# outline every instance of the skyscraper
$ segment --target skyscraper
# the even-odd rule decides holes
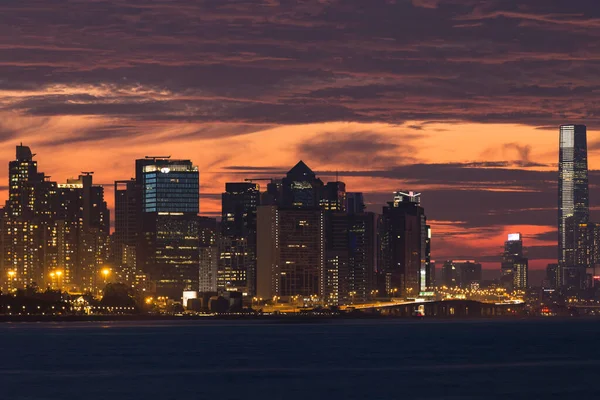
[[[5,283],[4,287],[10,286],[12,289],[34,284],[42,285],[46,280],[47,271],[57,266],[55,242],[53,237],[56,233],[52,226],[53,215],[52,200],[56,193],[56,183],[49,181],[44,173],[38,171],[37,161],[33,161],[34,155],[28,146],[18,145],[16,149],[16,160],[9,162],[9,196],[3,211],[1,239],[2,249],[2,279]]]
[[[519,233],[510,233],[508,236],[504,244],[504,251],[502,255],[501,270],[501,282],[504,288],[508,290],[517,289],[523,289],[527,288],[528,272],[527,268],[528,264],[528,260],[524,257],[523,248],[522,235]]]
[[[219,227],[216,219],[207,217],[199,217],[199,250],[200,254],[199,259],[199,292],[217,292],[218,263],[219,257]]]
[[[77,179],[68,179],[66,183],[57,185],[56,195],[53,204],[57,237],[58,257],[57,268],[62,272],[62,283],[66,286],[73,285],[77,286],[83,291],[89,291],[93,292],[100,289],[100,269],[108,262],[109,247],[110,214],[104,198],[104,188],[99,185],[94,185],[92,173],[82,173]]]
[[[258,184],[249,182],[226,183],[225,191],[222,195],[222,216],[221,223],[219,273],[219,288],[229,291],[236,291],[244,293],[250,296],[254,296],[256,289],[256,253],[257,207],[260,203],[260,192]]]
[[[381,268],[385,281],[385,289],[388,294],[400,294],[404,296],[417,296],[426,284],[427,267],[426,262],[427,234],[425,210],[420,206],[420,193],[409,191],[399,191],[394,194],[394,201],[389,203],[383,210],[380,228],[381,254]]]
[[[364,212],[366,208],[364,201],[363,193],[359,192],[348,192],[346,195],[346,209],[349,214],[360,213]]]
[[[271,299],[275,296],[289,299],[293,296],[308,297],[312,296],[323,297],[325,292],[325,282],[324,213],[320,208],[284,208],[276,206],[259,206],[258,211],[258,240],[257,245],[258,251],[257,296],[266,299]]]
[[[198,222],[199,200],[199,177],[198,168],[189,160],[177,160],[166,157],[148,157],[136,161],[136,182],[141,189],[141,224],[140,241],[137,252],[138,268],[149,274],[150,279],[155,282],[157,294],[179,299],[185,289],[198,290],[199,268],[199,235]]]
[[[137,184],[135,179],[120,181],[115,181],[114,185],[115,227],[113,236],[112,251],[112,262],[117,268],[123,282],[134,285],[138,272],[137,268],[136,249],[140,229],[141,199],[140,192],[141,188]]]
[[[334,181],[336,182],[328,182],[325,186],[321,197],[320,204],[323,209],[327,211],[346,211],[346,204],[347,206],[346,197],[346,186],[344,182]]]
[[[420,289],[423,291],[428,289],[432,289],[435,285],[435,262],[431,260],[431,248],[432,230],[430,225],[426,225],[427,235],[425,245],[425,278],[424,282],[422,280],[422,287],[424,283],[424,287],[425,288]]]
[[[323,183],[307,165],[303,161],[299,161],[286,175],[282,180],[282,196],[280,204],[284,207],[305,208],[312,208],[319,207],[323,192]]]
[[[349,214],[348,217],[349,242],[348,247],[349,252],[348,263],[348,291],[353,294],[351,299],[357,302],[366,302],[372,297],[371,292],[375,287],[375,273],[377,262],[377,247],[378,243],[377,238],[377,217],[375,213],[362,211],[364,212]]]
[[[562,285],[570,287],[581,287],[586,266],[577,264],[576,255],[581,245],[573,239],[576,235],[571,232],[580,224],[586,224],[589,220],[589,200],[586,125],[581,125],[560,125],[559,154],[558,214],[558,231],[559,267],[562,271],[560,275]]]
[[[325,267],[323,296],[326,304],[337,305],[345,302],[350,293],[349,286],[349,219],[346,213],[339,211],[324,211],[325,243]]]

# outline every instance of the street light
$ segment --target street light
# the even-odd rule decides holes
[[[109,276],[111,271],[110,270],[109,268],[103,268],[101,271],[102,276],[103,275],[104,280],[104,284],[106,287],[108,276]]]
[[[9,291],[12,291],[12,285],[14,280],[16,280],[16,271],[12,270],[9,270],[7,273],[9,280],[9,285],[8,283]]]
[[[61,278],[63,274],[63,271],[61,270],[56,270],[55,273],[57,277],[57,285],[59,290],[61,290],[62,286]]]

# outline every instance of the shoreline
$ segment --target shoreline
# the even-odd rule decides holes
[[[461,321],[501,321],[536,320],[595,319],[595,316],[579,316],[575,317],[561,316],[546,317],[542,316],[506,316],[484,317],[426,317],[422,318],[391,316],[369,315],[255,315],[209,315],[203,316],[147,315],[67,315],[63,316],[53,315],[0,315],[0,323],[29,322],[130,322],[176,321],[184,322],[199,321],[253,321],[287,323],[301,323],[358,320],[395,321],[413,321],[417,322],[438,321],[442,322]]]

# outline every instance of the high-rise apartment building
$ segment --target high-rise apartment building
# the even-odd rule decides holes
[[[57,184],[37,170],[37,162],[33,160],[34,155],[28,147],[19,145],[16,152],[16,160],[9,162],[9,195],[2,218],[2,274],[10,280],[3,287],[17,288],[35,284],[55,288],[94,291],[98,288],[97,281],[99,268],[106,263],[108,255],[109,237],[109,211],[104,200],[104,190],[102,186],[94,185],[92,181],[92,173],[83,173],[76,179],[70,179],[64,184]]]
[[[580,265],[577,254],[582,252],[580,243],[573,239],[577,236],[574,232],[580,224],[585,224],[589,222],[589,199],[586,125],[581,125],[560,125],[559,154],[558,214],[558,245],[559,253],[558,258],[559,262],[561,286],[580,288],[584,281],[586,265]]]
[[[92,173],[84,173],[75,179],[68,179],[66,183],[57,185],[56,195],[53,202],[55,228],[57,233],[57,269],[61,275],[61,286],[68,287],[77,287],[82,291],[94,292],[99,289],[103,281],[100,275],[101,268],[108,262],[109,251],[110,214],[104,198],[104,188],[99,185],[94,185]]]
[[[34,155],[28,146],[18,145],[16,149],[16,159],[9,162],[9,196],[4,208],[2,217],[0,242],[2,247],[1,268],[3,288],[22,288],[28,285],[43,285],[47,279],[47,273],[56,266],[56,249],[53,237],[56,233],[52,226],[53,215],[52,200],[56,193],[56,183],[49,181],[44,173],[38,171],[37,161],[33,160]]]
[[[219,288],[228,291],[237,291],[253,297],[256,292],[256,252],[257,208],[260,203],[260,189],[258,184],[249,182],[240,183],[226,183],[225,191],[222,195],[222,211],[220,244],[219,277]]]

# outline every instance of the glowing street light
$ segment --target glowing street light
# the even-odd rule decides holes
[[[109,268],[103,268],[101,271],[101,273],[104,279],[104,284],[106,287],[107,281],[107,280],[111,272]]]
[[[16,271],[12,270],[8,270],[7,273],[9,279],[8,280],[8,286],[9,292],[12,291],[14,281],[16,281]]]

